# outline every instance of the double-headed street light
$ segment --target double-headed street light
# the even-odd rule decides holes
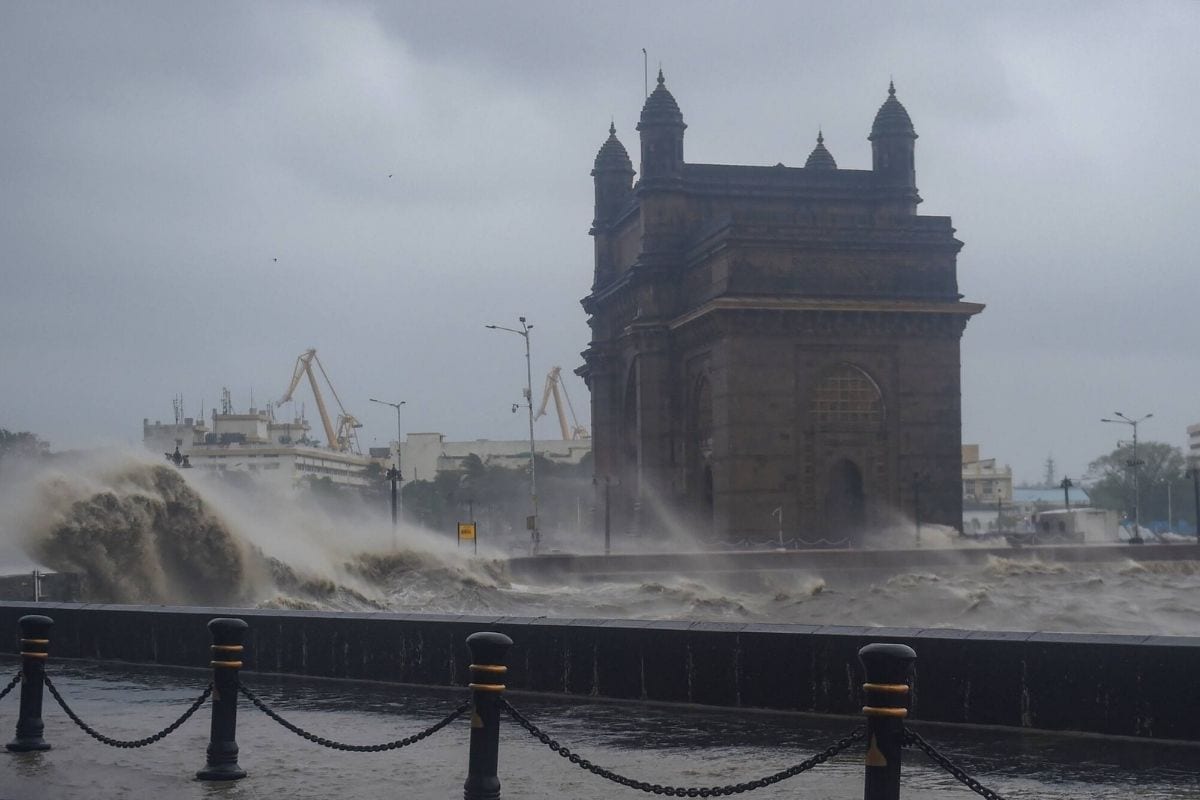
[[[495,325],[485,325],[487,329],[507,331],[523,337],[525,342],[527,369],[527,386],[525,392],[525,399],[528,412],[529,442],[530,493],[532,513],[529,519],[529,527],[531,534],[531,548],[534,555],[538,553],[540,542],[537,499],[535,449],[532,401],[532,382],[530,344],[530,331],[534,325],[526,323],[526,317],[520,316],[521,330]],[[513,407],[514,413],[519,406],[515,403]]]
[[[1133,430],[1133,437],[1132,444],[1133,448],[1132,457],[1125,463],[1133,472],[1135,531],[1129,541],[1132,545],[1145,543],[1140,534],[1140,504],[1139,469],[1143,462],[1138,459],[1137,451],[1138,437],[1138,425],[1154,415],[1148,414],[1138,419],[1133,419],[1118,411],[1113,413],[1118,419],[1103,418],[1100,422],[1115,424],[1125,424],[1131,426]]]
[[[394,468],[389,470],[386,476],[391,482],[391,505],[394,541],[394,545],[398,550],[397,528],[402,509],[402,494],[399,490],[402,481],[401,462],[401,427],[400,412],[401,406],[406,405],[406,400],[396,403],[370,398],[368,399],[373,402],[394,408],[396,412],[397,426],[396,461]]]

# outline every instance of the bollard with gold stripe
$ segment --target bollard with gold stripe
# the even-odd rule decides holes
[[[913,664],[916,659],[915,651],[904,644],[876,643],[860,648],[858,656],[863,667],[866,681],[863,685],[865,705],[862,710],[867,719],[867,744],[864,792],[864,800],[900,800],[900,777],[904,724],[910,700],[910,681]]]
[[[507,635],[491,632],[479,632],[469,636],[466,641],[472,659],[470,688],[473,694],[468,774],[464,786],[464,800],[497,800],[500,796],[500,783],[497,775],[500,709],[499,698],[505,689],[506,655],[513,643]]]
[[[22,672],[19,714],[15,739],[6,745],[7,749],[14,752],[42,751],[51,749],[51,745],[43,739],[44,727],[42,716],[43,688],[46,662],[49,649],[49,633],[54,624],[51,618],[40,615],[26,615],[19,619],[19,649],[22,660]]]
[[[233,618],[214,618],[207,624],[212,637],[211,654],[211,666],[213,670],[212,713],[210,740],[207,750],[206,766],[195,774],[202,780],[225,781],[244,778],[247,774],[238,763],[239,750],[236,739],[237,701],[240,669],[243,665],[244,641],[248,625],[244,620]]]

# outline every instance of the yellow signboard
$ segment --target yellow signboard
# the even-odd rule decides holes
[[[460,522],[458,525],[458,536],[459,540],[475,540],[476,536],[476,523],[472,522]]]

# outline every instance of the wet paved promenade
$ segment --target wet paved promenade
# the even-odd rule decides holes
[[[44,718],[51,752],[18,755],[0,751],[0,800],[199,800],[377,798],[429,800],[461,797],[467,754],[467,721],[462,718],[430,739],[393,753],[355,754],[326,750],[292,735],[243,701],[239,713],[240,760],[250,777],[232,784],[205,784],[191,778],[204,761],[209,711],[207,705],[167,740],[140,750],[120,750],[97,743],[75,727],[47,694]],[[792,715],[578,702],[513,694],[510,701],[560,741],[596,763],[632,777],[667,784],[710,787],[764,776],[803,759],[848,732],[858,721]],[[918,730],[1006,798],[1179,800],[1200,798],[1200,746],[917,726]],[[353,743],[374,743],[407,736],[439,720],[465,696],[465,690],[429,690],[404,687],[246,675],[245,683],[294,722],[324,736]],[[86,721],[108,736],[131,739],[149,735],[174,719],[208,682],[206,672],[51,662],[50,671],[62,693]],[[541,799],[641,797],[642,793],[613,785],[576,768],[535,741],[506,719],[502,726],[500,773],[504,797]],[[811,772],[745,796],[754,798],[856,800],[862,796],[861,745]],[[905,800],[960,800],[975,796],[916,753],[905,753]],[[17,712],[15,693],[0,703],[0,734],[10,739]],[[0,660],[0,675],[15,672],[15,661]]]

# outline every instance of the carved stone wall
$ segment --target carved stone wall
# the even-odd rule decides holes
[[[859,544],[872,530],[919,515],[923,521],[961,527],[959,342],[969,317],[983,308],[960,300],[956,273],[958,242],[949,217],[918,217],[910,172],[685,164],[630,188],[619,213],[595,224],[596,266],[592,292],[583,302],[593,334],[580,371],[591,389],[597,476],[620,480],[613,492],[616,524],[632,535],[654,537],[676,524],[706,536],[765,538],[778,530],[780,513],[788,534],[807,539],[846,537]],[[886,127],[906,114],[891,94],[872,138],[873,146],[911,155],[913,134]],[[678,113],[660,81],[639,131],[648,137],[663,110]]]

